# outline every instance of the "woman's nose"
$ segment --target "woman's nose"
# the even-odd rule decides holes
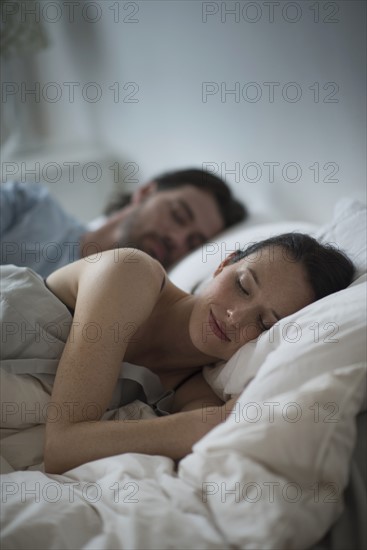
[[[226,314],[227,318],[227,322],[229,325],[238,326],[238,325],[243,326],[251,322],[255,316],[255,312],[256,306],[255,304],[248,304],[246,308],[242,308],[234,306],[232,307],[227,307]]]
[[[226,310],[227,316],[227,320],[228,324],[233,325],[233,326],[238,324],[241,320],[241,316],[239,314],[239,310],[233,307],[234,308],[227,308],[227,312]]]

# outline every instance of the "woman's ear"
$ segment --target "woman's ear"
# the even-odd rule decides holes
[[[234,263],[235,258],[239,255],[240,251],[238,250],[233,252],[222,261],[214,273],[214,277],[215,276],[222,272],[223,268],[232,263]]]

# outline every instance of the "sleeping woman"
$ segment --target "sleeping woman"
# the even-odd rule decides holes
[[[352,262],[336,249],[322,245],[308,235],[289,233],[265,240],[232,254],[219,265],[211,281],[199,295],[188,294],[174,286],[159,263],[144,253],[133,249],[120,249],[103,252],[97,262],[85,258],[61,268],[46,278],[44,293],[53,293],[73,314],[73,328],[70,332],[59,360],[50,400],[63,412],[56,420],[46,422],[44,457],[46,473],[61,473],[92,460],[128,452],[164,455],[178,461],[190,452],[193,444],[226,418],[234,399],[225,404],[217,397],[203,378],[202,367],[229,358],[242,346],[273,326],[279,320],[303,308],[314,301],[348,286],[352,281],[354,270]],[[109,405],[118,380],[122,361],[146,367],[157,377],[165,390],[176,390],[170,415],[138,421],[111,421],[101,419]],[[85,326],[98,326],[98,338],[85,338]],[[215,414],[203,415],[203,407],[208,403],[215,406]],[[86,405],[91,402],[95,405],[85,417],[84,411]],[[123,331],[129,326],[129,339]]]

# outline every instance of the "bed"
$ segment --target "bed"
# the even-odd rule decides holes
[[[357,266],[356,278],[346,290],[327,297],[280,321],[276,326],[242,348],[228,362],[204,370],[204,377],[223,400],[240,393],[237,405],[227,421],[208,433],[178,465],[166,457],[130,453],[94,461],[59,475],[45,474],[40,453],[44,425],[1,436],[1,548],[6,549],[80,548],[93,549],[223,549],[361,549],[367,547],[364,523],[366,515],[366,350],[365,346],[367,258],[366,247],[366,206],[351,199],[344,199],[336,205],[333,219],[322,227],[300,222],[240,224],[193,253],[170,271],[170,278],[187,291],[199,292],[224,255],[236,247],[282,232],[298,230],[311,233],[325,242],[334,243],[349,254]],[[130,418],[133,413],[140,419],[155,413],[138,401],[121,412]],[[26,400],[21,384],[15,389],[18,401]]]

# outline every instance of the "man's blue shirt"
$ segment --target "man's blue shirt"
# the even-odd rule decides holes
[[[1,264],[12,264],[29,267],[44,277],[59,268],[80,258],[80,244],[81,236],[87,231],[87,227],[66,212],[50,194],[47,188],[41,185],[15,182],[8,182],[0,186],[0,229],[1,251]]]

